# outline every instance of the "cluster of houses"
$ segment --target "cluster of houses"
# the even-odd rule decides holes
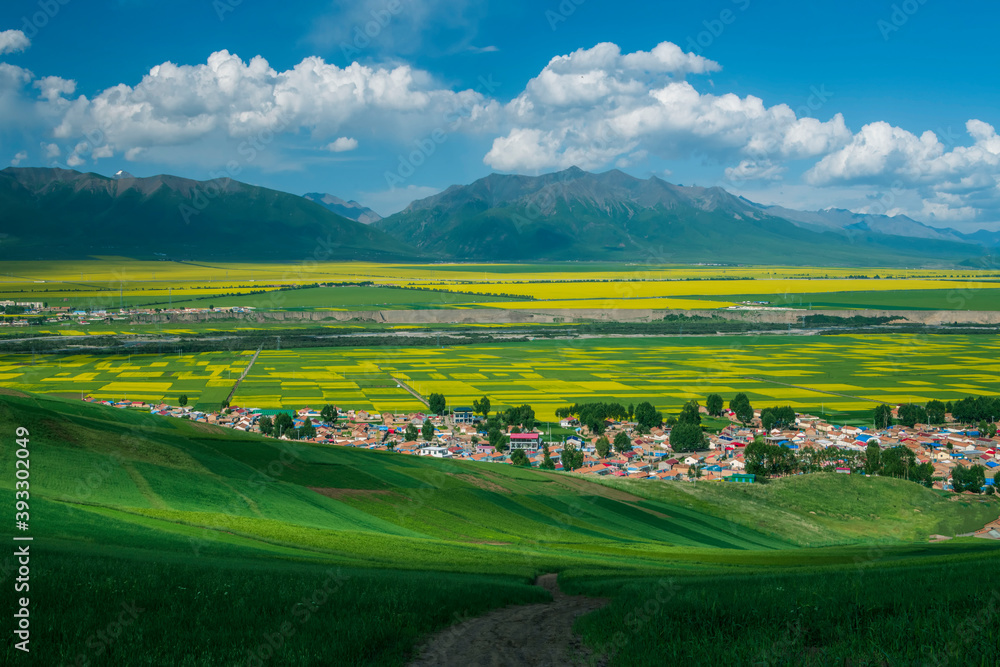
[[[26,302],[0,301],[0,306],[13,305],[25,308],[22,314],[14,317],[0,318],[0,326],[10,326],[19,327],[40,323],[62,325],[76,324],[85,326],[91,324],[121,322],[131,322],[138,316],[164,313],[181,315],[192,314],[215,313],[244,314],[254,312],[256,308],[249,306],[235,306],[204,308],[132,308],[110,309],[83,309],[66,306],[51,306],[41,302]],[[26,318],[32,316],[32,321]]]
[[[933,463],[936,489],[950,489],[951,471],[960,466],[983,465],[988,486],[993,486],[995,473],[999,468],[1000,435],[990,437],[975,430],[917,425],[912,428],[897,425],[881,430],[855,426],[836,426],[816,416],[798,414],[795,425],[764,432],[758,411],[752,424],[741,426],[732,413],[727,416],[733,422],[718,434],[707,434],[705,450],[681,454],[671,449],[669,428],[653,428],[647,433],[640,433],[634,422],[607,422],[603,436],[613,443],[618,433],[626,433],[631,447],[625,451],[612,450],[602,457],[598,451],[598,437],[571,417],[559,423],[564,435],[553,437],[540,431],[518,432],[512,428],[506,435],[507,451],[497,451],[480,432],[471,408],[455,408],[450,415],[380,413],[355,410],[340,411],[337,423],[326,423],[319,412],[308,407],[294,411],[235,407],[216,412],[203,412],[192,408],[132,401],[99,401],[88,396],[85,400],[118,407],[147,410],[158,415],[179,417],[249,432],[260,432],[260,418],[286,412],[294,424],[281,438],[296,438],[308,419],[316,434],[307,440],[324,444],[379,450],[392,450],[401,454],[511,464],[513,452],[522,450],[529,464],[538,468],[544,461],[546,448],[556,470],[562,470],[561,453],[569,446],[583,453],[582,466],[572,471],[579,474],[663,481],[723,481],[739,483],[754,482],[754,475],[745,473],[744,448],[760,435],[769,442],[796,450],[837,448],[849,452],[863,452],[873,441],[883,449],[902,445],[912,451],[919,463]],[[435,428],[430,439],[406,439],[407,428],[412,425],[419,433],[427,421]],[[836,473],[855,474],[860,470],[836,466]]]

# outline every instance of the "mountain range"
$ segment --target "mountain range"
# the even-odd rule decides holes
[[[371,227],[338,215],[319,204],[291,194],[225,179],[198,181],[165,175],[137,179],[121,171],[113,178],[70,170],[43,168],[6,168],[0,172],[0,259],[66,259],[100,255],[120,255],[141,258],[166,257],[174,259],[225,260],[383,259],[392,261],[416,257],[407,246]]]
[[[110,178],[92,173],[46,168],[8,168],[0,171],[0,259],[57,259],[104,255],[210,260],[287,261],[313,259],[537,261],[590,260],[654,263],[712,263],[900,266],[963,263],[993,252],[1000,241],[1000,233],[984,231],[969,234],[928,226],[904,216],[865,215],[837,209],[808,212],[758,204],[720,188],[674,185],[656,177],[638,179],[617,170],[596,174],[573,168],[538,176],[492,174],[467,185],[454,185],[385,218],[358,203],[318,192],[300,196],[225,179],[198,181],[167,175],[137,178],[123,171]]]
[[[492,174],[466,186],[453,186],[436,195],[411,203],[407,208],[376,223],[376,227],[397,238],[408,239],[419,252],[456,258],[529,260],[610,259],[651,262],[801,263],[821,265],[900,264],[938,260],[957,261],[984,254],[983,245],[995,245],[995,240],[970,238],[951,230],[937,230],[900,216],[858,216],[848,211],[829,210],[809,213],[760,205],[716,187],[687,187],[671,184],[656,177],[638,179],[615,169],[598,175],[575,168],[540,176]]]
[[[331,194],[323,193],[308,193],[303,195],[305,199],[316,202],[331,211],[343,217],[365,224],[377,222],[383,218],[371,209],[360,204],[353,200],[345,201]]]

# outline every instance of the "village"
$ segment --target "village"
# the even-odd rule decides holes
[[[296,410],[266,410],[235,406],[215,412],[203,412],[190,407],[132,401],[98,400],[87,396],[84,400],[120,408],[145,410],[157,415],[186,419],[249,432],[278,435],[269,428],[277,415],[287,414],[289,425],[279,437],[336,446],[381,450],[407,455],[541,467],[587,475],[658,481],[754,483],[759,475],[747,472],[746,448],[756,441],[785,448],[798,454],[823,453],[819,469],[836,474],[864,474],[865,451],[874,443],[883,451],[901,446],[913,453],[916,463],[933,465],[933,489],[953,490],[953,471],[979,465],[986,471],[982,491],[993,493],[1000,438],[954,424],[949,412],[945,419],[954,427],[917,424],[911,428],[897,424],[884,429],[834,424],[810,414],[796,414],[794,426],[764,430],[760,410],[755,410],[753,420],[744,426],[729,409],[722,414],[731,423],[715,433],[705,432],[705,448],[699,451],[681,452],[671,448],[671,426],[657,426],[644,433],[634,421],[607,421],[602,435],[592,433],[571,416],[547,426],[547,430],[506,427],[502,443],[493,447],[485,437],[483,421],[468,407],[457,407],[442,415],[422,413],[383,413],[338,409],[335,421],[324,420],[323,412],[308,408]],[[601,457],[601,438],[615,444]],[[563,461],[565,452],[573,452],[569,466]],[[554,427],[560,436],[547,435]]]
[[[150,308],[86,309],[68,306],[55,306],[42,302],[5,300],[0,302],[0,313],[5,313],[5,317],[0,317],[0,326],[25,327],[35,324],[51,324],[67,326],[72,324],[86,326],[94,324],[123,323],[131,323],[141,316],[161,314],[182,315],[213,313],[226,313],[234,316],[254,312],[256,307],[248,306],[240,306],[189,308]]]

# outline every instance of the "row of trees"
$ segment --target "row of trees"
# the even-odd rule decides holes
[[[897,413],[899,423],[911,428],[917,424],[944,424],[946,413],[950,413],[956,422],[969,425],[978,423],[980,430],[996,432],[996,427],[989,428],[1000,416],[1000,397],[973,397],[969,396],[955,402],[948,401],[932,400],[923,406],[910,403],[899,406]],[[888,428],[893,422],[891,405],[881,404],[874,409],[874,424],[876,428]]]
[[[837,467],[844,467],[856,471],[864,470],[866,474],[888,476],[913,481],[930,487],[934,471],[931,463],[919,464],[913,451],[904,446],[897,446],[883,451],[877,444],[871,443],[864,452],[829,447],[824,449],[807,449],[799,453],[785,446],[768,444],[763,438],[759,437],[745,447],[744,458],[747,472],[765,479],[770,476],[793,474],[799,472],[834,472]]]
[[[604,432],[606,420],[622,421],[627,420],[635,420],[639,428],[646,431],[663,424],[663,414],[647,401],[634,406],[630,404],[627,408],[618,402],[606,403],[599,402],[574,405],[556,409],[556,415],[561,418],[575,416],[580,420],[581,424],[587,426],[591,432],[599,435]]]
[[[831,447],[821,450],[809,449],[798,454],[788,447],[768,444],[759,436],[745,448],[744,457],[747,472],[764,479],[771,476],[793,474],[797,472],[833,472],[838,467],[845,467],[855,471],[862,470],[869,475],[879,475],[912,481],[928,487],[932,485],[934,470],[933,463],[919,463],[913,450],[901,445],[882,450],[879,445],[873,442],[869,444],[863,453]],[[952,470],[953,487],[956,492],[969,491],[979,493],[985,483],[985,468],[979,464],[969,468],[957,467]]]

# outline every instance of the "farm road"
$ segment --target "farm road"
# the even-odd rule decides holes
[[[418,653],[419,657],[410,663],[409,667],[502,667],[513,666],[540,667],[580,665],[604,666],[607,660],[600,656],[595,656],[572,631],[573,622],[577,617],[601,608],[607,604],[607,600],[580,596],[569,596],[562,593],[557,585],[557,574],[547,574],[539,577],[535,584],[552,592],[553,601],[547,604],[515,605],[492,611],[480,617],[467,620],[437,633],[426,642]]]

